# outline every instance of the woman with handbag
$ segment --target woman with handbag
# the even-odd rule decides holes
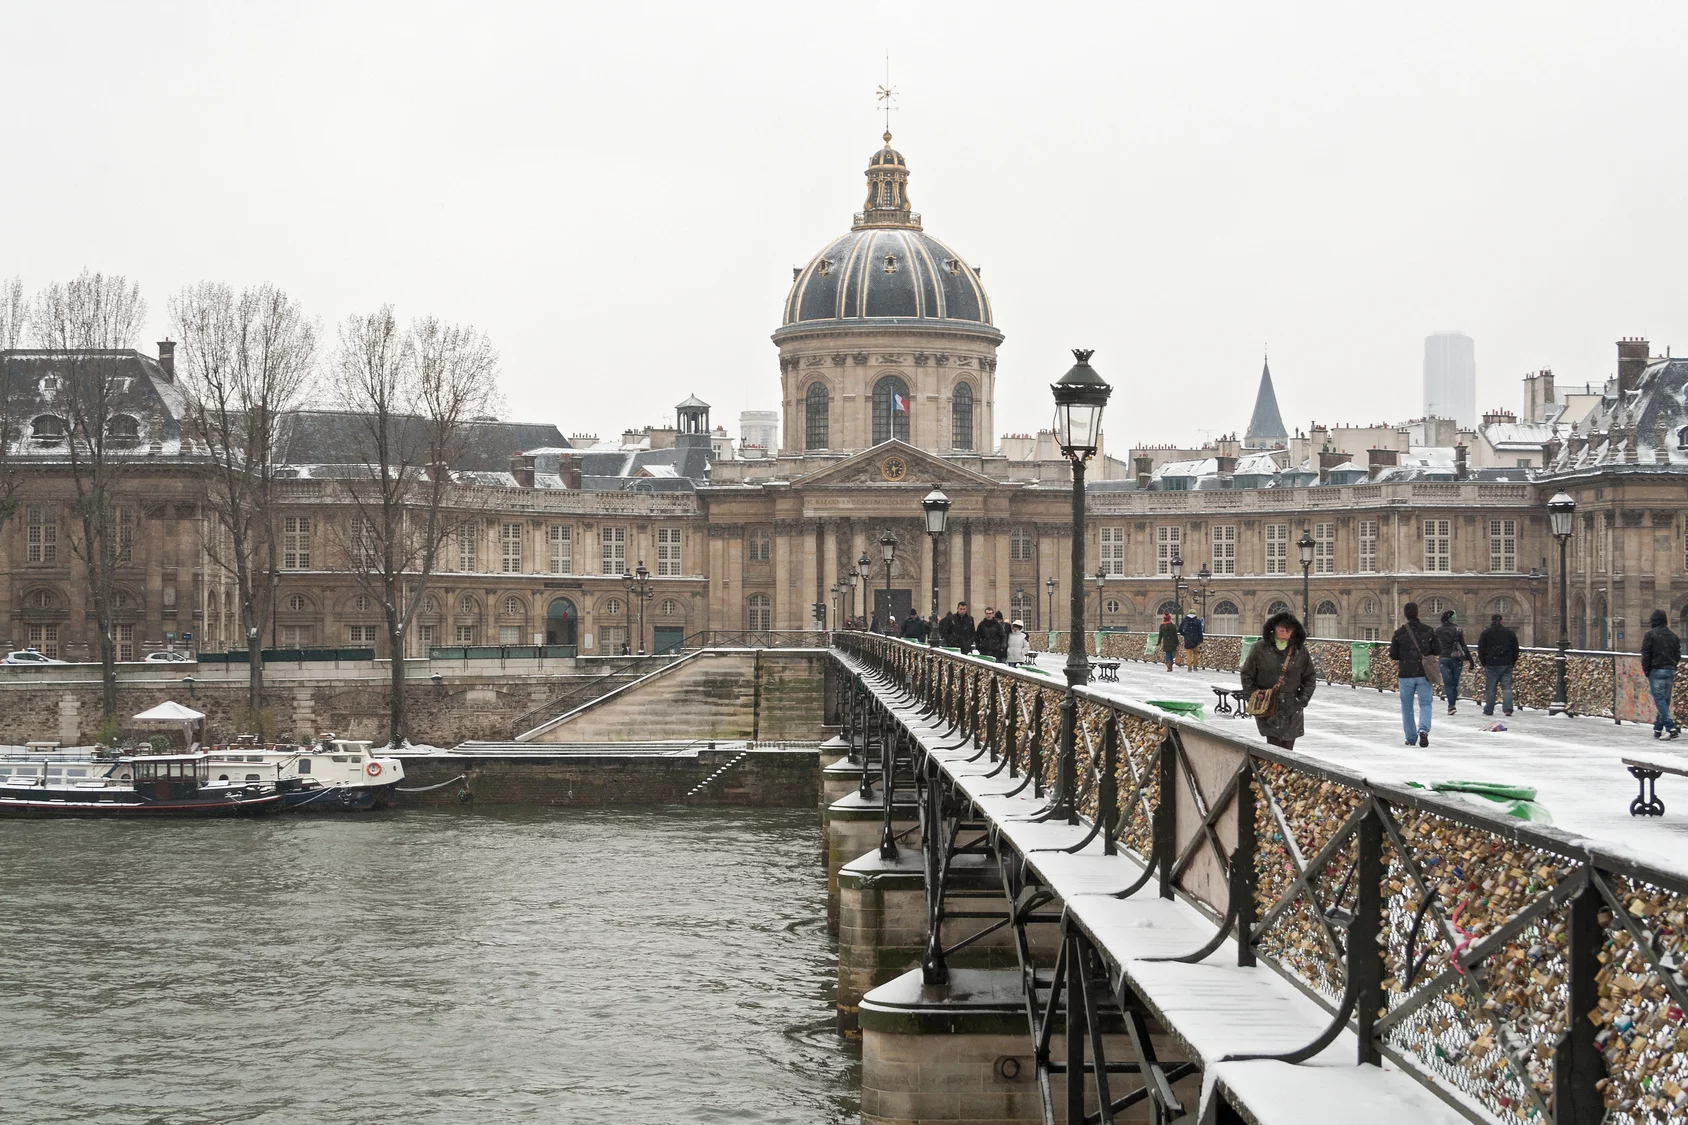
[[[1265,624],[1260,642],[1253,645],[1240,672],[1242,689],[1245,693],[1245,708],[1256,720],[1258,729],[1270,745],[1290,749],[1304,732],[1303,713],[1316,688],[1316,670],[1305,648],[1306,630],[1293,614],[1284,611],[1271,617]]]
[[[1394,633],[1388,652],[1389,658],[1397,662],[1402,718],[1406,744],[1429,747],[1434,688],[1441,685],[1441,673],[1437,662],[1431,658],[1441,652],[1435,633],[1419,621],[1419,606],[1410,601],[1403,608],[1405,623]],[[1416,725],[1413,712],[1415,697],[1418,704]]]

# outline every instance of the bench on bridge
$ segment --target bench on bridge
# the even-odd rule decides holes
[[[1247,717],[1245,706],[1247,693],[1239,688],[1231,688],[1221,685],[1209,685],[1217,698],[1215,714],[1227,714],[1235,718]]]
[[[1632,816],[1663,816],[1665,809],[1664,803],[1656,795],[1656,782],[1659,777],[1666,774],[1688,777],[1688,758],[1634,758],[1626,757],[1621,760],[1630,773],[1639,782],[1639,795],[1630,804],[1629,811]]]
[[[1093,678],[1109,682],[1118,682],[1118,674],[1121,664],[1121,660],[1110,658],[1094,658],[1089,661]]]

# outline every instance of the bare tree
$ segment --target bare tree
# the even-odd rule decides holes
[[[261,623],[268,614],[280,571],[274,492],[279,426],[309,390],[316,358],[317,330],[285,292],[265,284],[236,294],[226,284],[206,282],[187,288],[170,301],[171,318],[181,346],[178,368],[189,397],[187,425],[206,448],[209,471],[207,505],[216,533],[207,537],[210,562],[234,578],[240,603],[243,640],[248,653],[248,723],[260,721],[263,679]]]
[[[24,338],[29,316],[29,307],[25,297],[23,284],[20,276],[7,279],[0,279],[0,350],[10,350],[19,347]]]
[[[0,367],[0,527],[4,526],[14,513],[17,505],[18,487],[17,461],[13,455],[14,443],[22,436],[21,419],[17,414],[22,400],[20,382],[12,378],[9,372]],[[28,318],[28,307],[21,278],[0,279],[0,352],[16,349],[22,342]]]
[[[68,536],[72,552],[83,565],[95,611],[102,670],[102,715],[109,720],[116,712],[116,646],[113,621],[115,569],[127,563],[134,523],[120,509],[123,482],[134,445],[110,426],[123,397],[123,366],[109,352],[131,347],[144,318],[145,306],[136,284],[121,276],[85,271],[73,281],[51,283],[37,295],[29,320],[39,346],[61,352],[64,377],[59,392],[65,413],[67,462],[73,486],[73,505],[78,527]]]
[[[381,600],[391,661],[388,745],[398,747],[408,738],[404,692],[405,638],[434,570],[438,551],[451,526],[444,510],[454,491],[449,467],[461,457],[469,423],[486,412],[496,400],[497,356],[486,336],[472,327],[446,325],[426,317],[401,330],[390,305],[367,316],[353,316],[342,326],[335,375],[338,405],[359,417],[363,440],[364,462],[354,468],[344,485],[353,510],[348,526],[340,529],[351,569],[362,589]]]

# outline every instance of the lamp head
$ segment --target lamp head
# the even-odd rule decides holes
[[[1304,566],[1310,565],[1313,560],[1316,544],[1308,531],[1304,529],[1302,535],[1297,542],[1300,560]]]
[[[1561,491],[1547,502],[1552,533],[1558,538],[1563,539],[1571,536],[1576,505],[1575,500],[1565,491]]]
[[[889,565],[893,561],[898,541],[893,533],[887,531],[881,536],[879,541],[884,562]]]
[[[1212,575],[1208,565],[1204,563],[1197,573],[1196,578],[1205,585],[1211,579]]]
[[[943,534],[946,528],[948,512],[952,503],[941,490],[935,488],[920,501],[925,513],[928,534]]]
[[[872,564],[872,560],[868,553],[864,550],[857,562],[859,570],[863,573],[867,573]]]
[[[1175,554],[1169,563],[1170,571],[1175,580],[1182,576],[1183,562],[1180,554]]]
[[[1074,460],[1084,460],[1094,455],[1100,443],[1102,413],[1111,393],[1111,388],[1088,362],[1094,350],[1074,349],[1075,365],[1051,387],[1055,402],[1055,436],[1065,455]]]

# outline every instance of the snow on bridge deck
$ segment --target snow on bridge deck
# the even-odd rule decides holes
[[[1476,701],[1461,700],[1457,715],[1446,715],[1444,700],[1434,699],[1429,748],[1405,746],[1397,694],[1320,682],[1305,717],[1306,736],[1296,741],[1296,751],[1383,782],[1474,780],[1533,786],[1556,827],[1591,839],[1606,849],[1670,870],[1688,870],[1688,780],[1659,781],[1667,812],[1662,818],[1630,817],[1628,810],[1638,786],[1621,761],[1626,755],[1679,760],[1688,767],[1688,740],[1656,743],[1648,726],[1595,717],[1551,717],[1541,710],[1516,711],[1512,717],[1485,717]],[[1207,722],[1223,733],[1264,744],[1252,719],[1213,714],[1213,686],[1238,687],[1237,673],[1218,670],[1166,671],[1162,665],[1126,660],[1119,669],[1119,683],[1095,680],[1089,690],[1142,704],[1152,699],[1203,702]],[[1065,654],[1038,654],[1038,666],[1059,673]],[[1503,732],[1485,732],[1481,727],[1498,722],[1509,728]]]

